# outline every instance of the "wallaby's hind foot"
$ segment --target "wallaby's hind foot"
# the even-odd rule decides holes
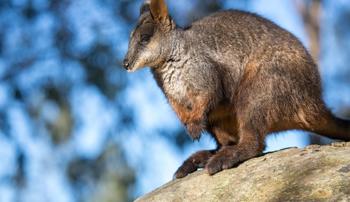
[[[252,129],[248,130],[242,129],[239,130],[240,138],[239,142],[235,145],[228,145],[221,147],[219,151],[214,155],[210,158],[206,166],[206,169],[210,175],[212,175],[225,169],[228,169],[238,165],[239,163],[257,156],[262,153],[264,147],[262,139],[259,139],[260,135]]]

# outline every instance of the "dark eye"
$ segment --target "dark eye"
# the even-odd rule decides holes
[[[142,35],[141,36],[141,42],[144,43],[149,41],[150,37],[150,35],[144,34]]]

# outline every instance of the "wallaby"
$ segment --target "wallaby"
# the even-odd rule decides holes
[[[175,178],[181,178],[195,171],[199,168],[205,168],[210,175],[214,174],[224,169],[231,168],[246,160],[257,156],[263,152],[265,136],[270,133],[292,129],[296,129],[310,131],[327,137],[350,141],[350,121],[334,117],[326,107],[322,99],[320,76],[317,66],[308,52],[297,38],[287,31],[270,21],[255,14],[234,10],[220,11],[196,21],[189,28],[182,28],[176,25],[170,16],[164,0],[152,0],[144,2],[137,25],[130,37],[129,47],[123,66],[129,71],[134,71],[145,66],[149,66],[159,86],[165,94],[169,102],[190,135],[194,139],[198,139],[204,130],[213,136],[218,146],[215,150],[199,151],[190,156],[175,173]]]

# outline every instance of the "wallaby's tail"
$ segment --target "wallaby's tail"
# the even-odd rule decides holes
[[[337,139],[346,141],[350,141],[350,120],[345,120],[334,116],[329,112],[328,112],[326,117],[320,117],[319,123],[316,125],[314,125],[313,132],[333,139]]]

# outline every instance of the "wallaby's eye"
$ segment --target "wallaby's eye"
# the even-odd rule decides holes
[[[148,42],[151,37],[149,36],[151,35],[146,34],[142,34],[141,37],[141,42],[143,43]]]

